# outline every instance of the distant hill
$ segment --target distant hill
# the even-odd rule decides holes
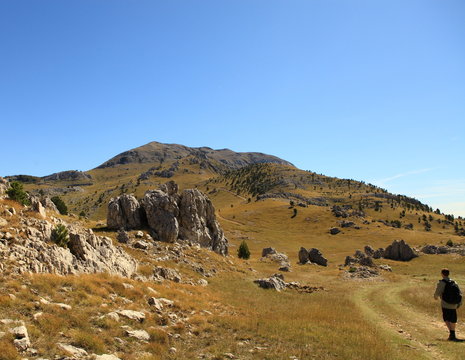
[[[97,167],[97,169],[102,169],[110,167],[115,167],[119,165],[136,164],[161,164],[179,160],[186,158],[193,158],[219,169],[223,167],[231,169],[237,169],[249,165],[261,163],[273,163],[294,166],[289,162],[275,156],[253,152],[237,152],[227,149],[214,150],[208,147],[191,148],[183,145],[173,144],[164,144],[157,142],[151,142],[147,144],[124,152],[114,157]]]

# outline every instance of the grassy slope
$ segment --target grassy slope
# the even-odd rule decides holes
[[[375,211],[373,207],[364,209],[370,224],[363,224],[361,219],[353,219],[361,228],[360,230],[349,228],[334,237],[328,233],[330,227],[339,225],[329,207],[310,206],[305,208],[297,207],[297,216],[292,219],[293,209],[289,209],[289,200],[271,199],[257,202],[251,194],[231,186],[231,179],[219,178],[211,182],[213,173],[190,166],[190,173],[176,175],[174,179],[184,188],[198,185],[201,190],[209,193],[216,207],[219,220],[231,244],[231,254],[234,255],[240,242],[245,239],[248,242],[252,255],[248,262],[235,259],[233,268],[240,271],[227,271],[209,280],[208,288],[188,292],[192,295],[186,298],[176,291],[157,289],[170,292],[187,310],[192,302],[198,302],[199,308],[212,310],[213,316],[192,318],[196,326],[193,340],[183,335],[182,341],[162,340],[159,349],[154,354],[166,352],[167,347],[173,345],[178,348],[177,359],[193,359],[201,353],[220,359],[228,351],[243,359],[289,359],[290,355],[300,359],[459,359],[461,345],[442,341],[448,335],[440,321],[439,305],[431,299],[439,269],[447,265],[462,285],[465,277],[460,277],[465,269],[463,258],[452,255],[422,256],[407,263],[379,260],[377,262],[392,265],[393,274],[383,274],[382,281],[343,281],[339,264],[343,264],[345,256],[352,254],[366,245],[385,247],[395,239],[403,239],[413,245],[444,243],[449,240],[461,242],[463,238],[454,235],[453,226],[444,227],[434,219],[431,232],[426,232],[417,219],[424,214],[443,219],[442,216],[416,210],[406,211],[406,216],[400,220],[401,207],[392,208],[384,199],[382,211]],[[308,197],[326,196],[333,203],[351,203],[355,207],[362,198],[367,201],[367,195],[374,191],[369,185],[361,184],[350,189],[346,182],[320,176],[318,185],[311,184],[311,173],[286,167],[276,167],[285,174],[286,179],[296,178],[305,185],[297,188],[288,183],[280,188],[281,191],[292,191]],[[259,260],[263,247],[273,246],[279,251],[289,254],[293,271],[285,274],[286,281],[298,281],[312,286],[322,286],[328,290],[305,295],[291,291],[277,293],[260,289],[251,281],[277,272],[278,265]],[[139,198],[145,190],[167,180],[157,178],[136,187],[134,177],[142,172],[141,167],[95,170],[92,172],[96,183],[76,198],[76,192],[67,196],[68,201],[95,201],[95,197],[106,189],[129,183],[132,179],[134,191]],[[319,248],[330,262],[327,268],[307,265],[297,265],[297,254],[301,246]],[[371,220],[397,220],[414,225],[414,230],[396,229]],[[93,214],[95,219],[104,218],[104,206]],[[118,195],[119,189],[105,196]],[[368,195],[368,199],[373,204],[376,199]],[[460,334],[464,326],[459,323],[458,332]],[[131,359],[130,355],[122,356]]]

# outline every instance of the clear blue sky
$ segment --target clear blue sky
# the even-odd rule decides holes
[[[130,1],[112,0],[48,1],[0,0],[0,124],[3,154],[0,164],[0,175],[29,174],[40,176],[68,169],[89,170],[120,152],[154,141],[246,151],[258,151],[279,156],[302,168],[333,176],[362,180],[382,186],[392,192],[413,196],[448,213],[465,216],[465,0],[238,0]]]

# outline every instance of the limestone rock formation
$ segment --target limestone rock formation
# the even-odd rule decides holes
[[[284,282],[284,278],[283,276],[279,274],[275,274],[269,278],[255,280],[254,283],[256,283],[261,287],[267,289],[274,289],[278,291],[282,290],[286,288],[286,283]]]
[[[111,199],[108,205],[107,220],[107,226],[112,229],[121,229],[119,228],[129,229],[140,228],[142,224],[141,215],[141,208],[139,203],[136,198],[132,195],[125,194],[115,198]]]
[[[402,261],[408,261],[416,257],[418,257],[418,253],[412,248],[407,244],[406,244],[404,240],[395,240],[392,244],[387,247],[384,252],[384,258],[393,260]]]
[[[286,254],[277,252],[275,248],[270,247],[268,248],[264,248],[262,251],[262,256],[261,260],[263,261],[268,259],[272,261],[280,264],[280,266],[279,270],[282,271],[286,271],[286,272],[290,271],[290,264],[288,256]]]
[[[140,228],[145,221],[152,230],[152,235],[158,240],[172,243],[178,240],[196,243],[203,247],[209,248],[222,255],[228,255],[228,242],[216,218],[213,205],[209,198],[197,189],[188,189],[179,194],[177,184],[171,181],[166,184],[162,185],[159,190],[151,190],[146,192],[140,203],[131,195],[124,195],[110,201],[108,208],[107,225],[112,229],[129,228]]]
[[[50,198],[51,197],[45,197],[40,200],[44,208],[58,214],[59,212],[55,204]]]
[[[20,224],[19,230],[27,236],[11,235],[8,240],[4,234],[5,242],[0,242],[0,263],[5,263],[6,258],[10,260],[8,265],[14,272],[21,273],[29,272],[36,273],[43,273],[72,274],[106,272],[117,275],[130,277],[136,272],[137,262],[120,248],[113,246],[111,238],[97,236],[90,230],[85,229],[76,224],[71,225],[54,218],[55,224],[53,224],[46,220],[41,220],[30,217],[19,217]],[[51,234],[55,225],[60,223],[67,227],[69,234],[68,247],[60,247],[51,241]]]
[[[5,179],[1,177],[0,178],[0,199],[4,197],[9,186],[9,182]]]

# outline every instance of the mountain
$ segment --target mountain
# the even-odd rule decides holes
[[[167,162],[176,161],[186,158],[197,158],[199,161],[210,162],[217,165],[223,165],[228,168],[237,169],[248,165],[260,163],[275,163],[285,165],[294,166],[291,163],[274,156],[261,153],[251,152],[240,153],[227,149],[214,150],[208,147],[203,147],[193,148],[182,145],[174,144],[164,144],[156,142],[151,142],[147,144],[124,152],[114,157],[97,167],[98,169],[102,169],[110,167],[115,167],[119,165],[136,164],[162,164]]]

